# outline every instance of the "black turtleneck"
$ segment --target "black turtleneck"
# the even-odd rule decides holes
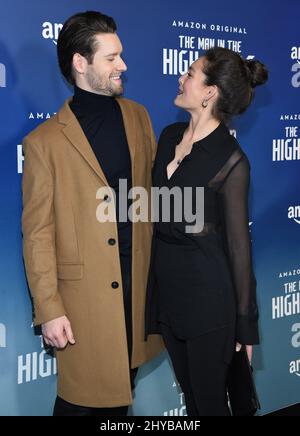
[[[120,255],[131,255],[131,243],[132,227],[130,221],[123,222],[119,222],[119,179],[127,179],[128,190],[132,187],[131,172],[131,160],[121,110],[119,105],[114,97],[106,96],[97,94],[83,90],[75,86],[74,97],[70,103],[70,107],[80,124],[83,131],[86,136],[103,171],[110,187],[114,189],[116,194],[116,207]]]

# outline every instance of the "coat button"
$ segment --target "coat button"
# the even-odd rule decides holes
[[[117,289],[119,287],[119,283],[115,281],[114,282],[113,281],[111,285],[113,289]]]
[[[109,195],[105,195],[103,199],[104,201],[109,202],[111,201],[111,197]]]
[[[116,240],[114,238],[110,238],[108,241],[109,245],[113,246],[114,245],[116,244]]]

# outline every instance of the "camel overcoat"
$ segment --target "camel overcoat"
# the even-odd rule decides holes
[[[96,214],[106,201],[109,207],[115,208],[113,196],[103,172],[67,100],[61,110],[51,118],[39,126],[24,139],[23,212],[22,218],[24,257],[26,272],[34,308],[34,324],[38,325],[66,314],[71,323],[76,343],[57,352],[58,372],[58,395],[70,403],[90,407],[116,407],[132,403],[123,300],[123,294],[118,244],[110,245],[110,238],[118,241],[117,222],[100,222]],[[150,256],[152,227],[151,222],[134,222],[133,226],[132,247],[132,293],[133,349],[131,359],[131,368],[138,367],[156,355],[162,348],[161,338],[154,335],[144,342],[144,317],[145,295]],[[130,100],[118,98],[123,118],[132,164],[132,186],[144,187],[149,191],[151,187],[151,170],[156,150],[156,143],[148,113],[144,107]]]

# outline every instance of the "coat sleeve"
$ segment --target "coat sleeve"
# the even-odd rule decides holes
[[[25,138],[23,145],[25,153],[23,179],[22,183],[23,191],[23,209],[22,220],[23,242],[23,253],[27,278],[31,294],[33,299],[34,315],[34,324],[38,325],[59,317],[65,314],[65,311],[58,289],[55,243],[55,224],[53,199],[54,195],[53,176],[40,149],[28,139]]]
[[[258,310],[256,300],[256,281],[253,270],[252,263],[252,250],[249,229],[248,206],[248,197],[250,170],[250,166],[247,158],[244,154],[230,171],[220,189],[222,209],[225,231],[225,239],[227,247],[229,262],[235,289],[237,305],[237,315],[236,340],[242,344],[255,344],[259,342],[258,327],[257,323],[258,317]]]

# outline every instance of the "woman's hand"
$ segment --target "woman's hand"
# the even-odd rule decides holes
[[[246,349],[248,357],[250,363],[250,365],[252,360],[252,356],[253,346],[252,345],[246,345]],[[241,344],[237,342],[236,345],[236,352],[239,352],[242,346]]]

